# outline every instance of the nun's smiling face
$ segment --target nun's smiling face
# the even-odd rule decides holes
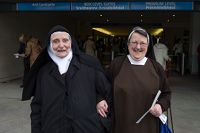
[[[66,32],[54,32],[51,36],[50,40],[52,49],[54,51],[55,55],[59,57],[59,58],[63,58],[67,56],[69,53],[71,49],[71,39],[70,35]]]
[[[128,43],[128,47],[129,53],[132,58],[137,61],[142,60],[145,56],[147,52],[148,47],[147,38],[144,36],[138,33],[133,33],[131,37],[129,42]]]

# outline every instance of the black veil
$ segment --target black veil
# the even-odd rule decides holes
[[[149,36],[149,44],[148,49],[146,54],[146,58],[147,57],[151,59],[156,60],[155,57],[154,48],[153,50],[154,43],[155,43],[151,34],[149,33],[148,32]]]

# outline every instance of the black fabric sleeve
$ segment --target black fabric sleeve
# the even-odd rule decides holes
[[[97,83],[95,83],[97,95],[97,103],[103,100],[110,101],[110,100],[112,97],[111,89],[111,85],[108,79],[103,72],[99,71],[96,71],[96,73],[95,77],[96,75],[95,79],[96,77],[95,82]]]
[[[99,71],[97,71],[96,74],[96,83],[97,99],[97,103],[103,100],[107,100],[106,101],[108,105],[108,111],[107,116],[106,118],[102,117],[100,117],[101,121],[107,132],[109,132],[111,129],[113,118],[113,110],[112,112],[113,108],[112,97],[112,92],[111,85],[108,79],[103,72]]]
[[[38,78],[36,86],[36,89],[35,94],[32,100],[31,105],[31,116],[30,114],[31,118],[31,133],[41,133],[41,95],[40,80],[41,82],[40,78]]]
[[[21,42],[20,41],[20,45],[18,51],[19,54],[24,54],[25,52],[25,50],[26,44],[25,44]]]

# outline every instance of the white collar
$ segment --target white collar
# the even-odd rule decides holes
[[[52,60],[57,64],[59,71],[61,75],[67,72],[68,69],[72,58],[73,57],[72,50],[70,50],[69,54],[65,57],[64,58],[60,58],[54,54],[54,53],[50,47],[48,49],[48,53]]]
[[[146,57],[145,56],[142,60],[138,61],[134,60],[130,55],[127,55],[127,56],[129,60],[132,65],[145,65],[146,62],[148,58]]]

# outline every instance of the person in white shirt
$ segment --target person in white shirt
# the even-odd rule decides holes
[[[160,39],[158,37],[157,42],[154,46],[154,54],[155,52],[156,61],[160,63],[164,69],[165,71],[166,69],[166,61],[170,61],[171,60],[169,56],[168,55],[168,50],[167,46],[163,43],[159,42]]]
[[[95,55],[96,50],[96,46],[94,40],[93,42],[93,37],[92,36],[88,36],[88,39],[84,44],[85,53],[91,56],[96,57],[96,53]]]
[[[183,42],[182,44],[181,39],[177,39],[174,44],[173,50],[175,53],[175,55],[182,54],[183,52]]]

